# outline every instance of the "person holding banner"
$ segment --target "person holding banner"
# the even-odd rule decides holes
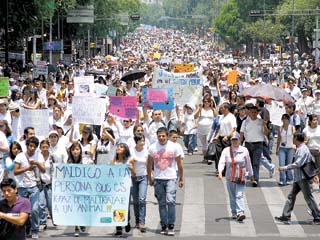
[[[125,143],[119,143],[117,146],[116,153],[114,158],[111,163],[112,164],[129,164],[129,169],[131,170],[132,174],[132,176],[136,176],[133,165],[133,161],[130,158],[130,151],[128,145]],[[131,228],[130,221],[130,204],[128,207],[128,222],[126,226],[125,225],[125,230],[126,232],[130,232]],[[116,226],[116,229],[115,236],[122,236],[123,230],[121,226]]]
[[[74,142],[69,148],[68,153],[69,151],[69,157],[67,162],[71,164],[83,164],[82,151],[82,147],[80,143],[78,142]],[[75,231],[74,235],[75,237],[79,237],[80,231],[83,232],[87,231],[85,226],[75,226]]]
[[[173,237],[175,234],[174,229],[176,218],[176,199],[177,183],[176,185],[177,178],[176,165],[177,163],[179,177],[178,181],[178,185],[181,189],[184,185],[183,164],[180,152],[176,144],[169,140],[168,141],[169,134],[167,128],[161,126],[157,131],[157,141],[150,146],[148,159],[147,162],[147,169],[149,182],[150,186],[154,186],[155,196],[158,200],[161,229],[160,234],[166,234]]]

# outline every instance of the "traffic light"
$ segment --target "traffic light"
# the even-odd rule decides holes
[[[93,42],[90,43],[90,48],[95,48],[95,43]]]

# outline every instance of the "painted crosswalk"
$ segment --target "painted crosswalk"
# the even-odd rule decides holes
[[[261,180],[259,188],[252,188],[249,184],[246,189],[245,208],[246,219],[244,223],[240,223],[235,220],[232,220],[229,205],[229,199],[225,180],[219,181],[208,169],[200,170],[193,170],[189,177],[186,173],[184,189],[178,189],[177,198],[178,205],[177,210],[176,236],[183,238],[184,237],[224,236],[227,237],[270,237],[285,238],[292,237],[297,238],[320,237],[320,230],[319,226],[307,224],[313,218],[307,214],[307,206],[301,194],[298,196],[292,217],[292,224],[286,225],[274,221],[274,216],[280,216],[290,187],[291,186],[281,187],[278,186],[276,179],[265,178]],[[146,219],[147,233],[140,233],[137,228],[132,230],[126,236],[131,238],[144,239],[157,237],[161,238],[159,231],[160,226],[157,200],[154,196],[154,191],[153,187],[149,187],[147,201],[147,215]],[[58,226],[57,228],[51,227],[40,235],[45,238],[55,237],[70,236],[73,234],[73,227],[68,227]],[[90,227],[88,229],[87,236],[106,236],[111,237],[115,228],[102,228]],[[320,202],[320,193],[314,193],[317,202]],[[132,227],[135,223],[132,220]]]

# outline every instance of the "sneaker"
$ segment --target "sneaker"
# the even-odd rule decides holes
[[[174,224],[169,224],[167,235],[172,236],[176,235],[175,234],[174,228]]]
[[[258,182],[257,181],[253,181],[252,183],[252,187],[258,187]]]
[[[33,239],[38,239],[39,237],[38,233],[33,233],[31,237]]]
[[[237,219],[237,214],[233,213],[231,217],[233,219]]]
[[[287,180],[286,185],[292,185],[293,183],[293,181],[288,181]]]
[[[74,235],[74,237],[79,237],[80,231],[81,230],[76,229]]]
[[[167,225],[163,224],[162,223],[160,234],[162,234],[163,235],[167,233]]]
[[[276,221],[281,222],[285,224],[290,224],[290,220],[291,220],[289,217],[279,216],[280,217],[276,216],[275,219]]]
[[[196,148],[195,147],[194,152],[198,152],[198,148]]]
[[[146,228],[144,224],[140,224],[139,227],[140,228],[140,232],[145,233],[146,232]]]
[[[190,152],[187,154],[190,156],[194,155]]]
[[[274,177],[275,173],[275,166],[273,163],[273,168],[272,169],[269,173],[269,177],[272,178]]]
[[[86,230],[86,227],[84,226],[80,226],[80,229],[83,234]]]
[[[320,225],[320,219],[315,219],[312,221],[312,225]]]
[[[280,186],[284,186],[285,185],[284,182],[280,181],[281,182],[278,182],[279,187]]]
[[[125,230],[127,233],[130,232],[131,228],[131,226],[129,222],[125,227]]]
[[[212,160],[208,160],[207,163],[208,165],[212,165],[214,161]]]
[[[243,222],[243,220],[247,217],[243,214],[238,214],[237,217],[237,221],[242,222]]]

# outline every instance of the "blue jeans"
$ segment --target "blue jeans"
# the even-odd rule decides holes
[[[193,149],[194,149],[198,148],[198,144],[197,141],[198,137],[196,136],[198,135],[197,132],[194,136],[193,141]]]
[[[183,142],[184,140],[184,145],[187,149],[188,153],[193,153],[194,149],[194,142],[195,134],[185,134],[184,137]]]
[[[147,194],[148,180],[147,175],[143,176],[132,177],[132,192],[134,208],[135,218],[137,224],[145,224],[146,210],[146,200]]]
[[[245,142],[245,147],[247,148],[249,152],[252,165],[253,172],[254,176],[254,179],[258,184],[259,180],[259,172],[261,155],[263,151],[263,144],[262,142],[256,143]]]
[[[158,201],[159,207],[160,221],[161,225],[164,225],[175,224],[176,216],[176,192],[177,190],[176,179],[165,180],[155,179],[154,183],[155,195]]]
[[[227,187],[230,201],[230,206],[232,214],[243,214],[244,212],[244,196],[245,184],[239,184],[231,182],[228,178],[226,182],[227,183]]]
[[[295,151],[294,149],[290,148],[285,148],[279,147],[279,166],[285,166],[292,163]],[[285,171],[280,171],[280,182],[281,182],[285,183],[293,180],[293,177],[292,170],[289,170]]]
[[[47,215],[46,212],[46,207],[48,208],[50,216],[51,216],[52,219],[52,190],[51,185],[45,185],[43,189],[40,193],[40,201],[39,208],[40,224],[46,224]]]
[[[27,188],[20,187],[18,188],[18,192],[19,196],[26,197],[24,198],[29,198],[31,203],[31,219],[30,217],[31,223],[31,231],[34,233],[38,233],[39,231],[39,196],[40,194],[39,189],[36,185],[35,187]]]

